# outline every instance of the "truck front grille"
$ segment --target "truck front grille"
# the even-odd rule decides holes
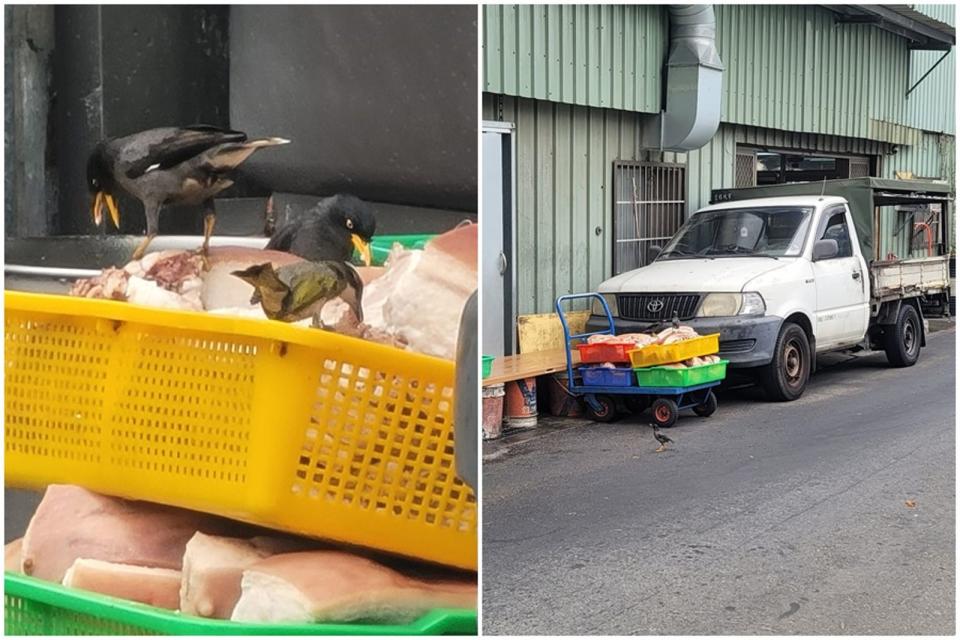
[[[627,320],[656,322],[663,321],[669,321],[676,317],[680,320],[689,320],[693,318],[697,310],[701,296],[697,294],[654,294],[621,294],[617,296],[617,304],[620,317]]]

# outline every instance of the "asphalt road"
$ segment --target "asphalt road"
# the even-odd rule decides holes
[[[955,634],[955,330],[932,334],[917,366],[907,369],[889,369],[882,354],[831,357],[800,400],[785,404],[760,402],[756,388],[723,392],[718,412],[711,418],[684,417],[668,433],[677,442],[661,455],[642,415],[610,424],[565,420],[485,445],[483,488],[483,629],[488,634]]]

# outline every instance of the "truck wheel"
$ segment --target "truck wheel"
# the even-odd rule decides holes
[[[919,357],[922,334],[922,329],[919,315],[914,307],[908,304],[902,304],[895,325],[885,326],[883,339],[885,354],[890,365],[897,367],[906,367],[914,365]]]
[[[695,414],[701,417],[709,417],[718,409],[718,401],[713,391],[708,391],[707,396],[703,403],[694,407],[693,410]]]
[[[761,383],[769,399],[776,401],[793,401],[802,395],[808,382],[811,366],[811,357],[808,337],[800,326],[791,322],[785,322],[781,328],[776,343],[772,362],[761,370]]]
[[[593,408],[589,402],[585,403],[588,412],[592,419],[599,422],[611,422],[616,419],[617,415],[616,405],[612,397],[607,395],[595,395],[595,401],[601,406],[599,411]]]
[[[677,420],[679,411],[676,404],[673,400],[665,398],[658,398],[653,403],[651,408],[654,419],[658,427],[667,428],[673,426]]]

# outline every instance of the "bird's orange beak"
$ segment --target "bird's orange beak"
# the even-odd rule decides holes
[[[120,219],[118,207],[114,198],[111,194],[102,191],[98,191],[95,196],[92,206],[92,213],[94,221],[97,226],[101,226],[103,219],[103,209],[105,206],[116,229],[119,229],[119,223]]]
[[[363,261],[365,266],[371,266],[372,261],[370,245],[356,234],[352,234],[351,239],[354,247],[357,251]]]

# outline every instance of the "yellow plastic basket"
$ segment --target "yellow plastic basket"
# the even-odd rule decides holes
[[[328,332],[269,321],[146,308],[119,302],[11,292],[5,292],[5,478],[8,486],[39,489],[50,483],[74,483],[99,492],[199,510],[286,531],[347,542],[468,569],[477,568],[476,499],[471,489],[455,476],[452,415],[454,363]]]
[[[633,369],[682,362],[691,358],[719,353],[719,333],[695,338],[665,345],[651,345],[628,352]]]

